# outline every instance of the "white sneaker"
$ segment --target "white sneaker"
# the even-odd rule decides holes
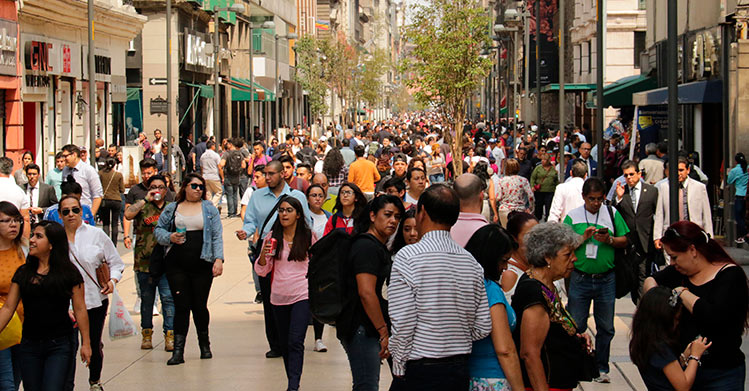
[[[97,382],[98,383],[90,384],[90,391],[103,391],[103,387],[102,387],[101,383]]]
[[[317,339],[315,342],[315,345],[313,350],[316,352],[327,352],[327,347],[326,347],[321,339]]]
[[[140,314],[141,300],[139,296],[136,300],[136,301],[133,308],[133,313],[136,314]]]
[[[601,373],[599,376],[599,377],[593,379],[593,382],[600,383],[605,383],[607,384],[611,382],[609,375],[606,373]]]

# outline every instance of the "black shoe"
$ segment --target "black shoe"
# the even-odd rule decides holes
[[[261,304],[263,303],[263,299],[262,294],[258,292],[255,297],[254,302],[256,304]]]
[[[167,365],[176,365],[184,363],[184,351],[186,336],[177,334],[174,337],[174,349],[172,353],[172,357],[167,361]]]
[[[202,332],[198,332],[198,340],[200,352],[200,359],[212,359],[212,353],[210,347],[209,334],[207,330]]]
[[[272,349],[267,352],[266,351],[265,357],[270,359],[271,358],[277,358],[282,356],[283,355],[279,352]]]

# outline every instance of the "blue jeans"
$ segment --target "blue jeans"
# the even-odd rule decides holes
[[[379,357],[380,345],[377,337],[367,336],[364,326],[359,326],[349,341],[342,340],[340,341],[348,357],[353,379],[353,386],[352,391],[377,391],[379,386],[379,378],[381,361]]]
[[[19,350],[19,344],[0,351],[0,391],[13,391],[18,390],[21,380],[21,374]]]
[[[609,373],[609,365],[610,345],[615,333],[614,324],[614,312],[616,296],[616,281],[615,272],[612,270],[602,277],[593,277],[589,274],[585,274],[575,269],[572,273],[568,294],[568,310],[577,325],[578,332],[582,333],[586,330],[591,301],[593,301],[593,313],[597,331],[595,338],[596,359],[600,373]]]
[[[747,232],[745,220],[746,208],[745,197],[741,196],[736,196],[734,202],[734,218],[736,222],[737,231],[736,233],[737,238],[740,238],[746,236]]]
[[[288,391],[293,391],[298,390],[302,373],[304,353],[304,341],[310,318],[309,304],[308,300],[303,300],[290,305],[272,305],[279,337],[279,343],[284,361],[285,368],[288,381]],[[263,300],[269,300],[269,297]]]
[[[248,254],[249,259],[251,263],[251,265],[253,280],[256,295],[257,293],[258,295],[261,291],[260,286],[260,280],[254,268],[255,260],[254,256],[252,254]],[[269,296],[267,299],[269,300]]]
[[[239,195],[239,184],[230,184],[227,180],[224,184],[224,189],[227,201],[227,211],[228,215],[236,215],[238,212],[238,205],[241,195]]]
[[[732,369],[726,369],[700,368],[697,372],[696,378],[692,390],[699,391],[741,391],[745,390],[745,382],[746,364],[744,364]]]
[[[65,382],[68,371],[73,350],[72,333],[69,335],[47,340],[34,340],[22,339],[20,346],[20,358],[24,389],[28,391],[58,391]]]
[[[432,174],[434,175],[429,175],[429,180],[431,184],[440,183],[444,182],[444,174]]]
[[[146,329],[153,329],[153,309],[156,291],[158,289],[162,304],[163,326],[164,333],[173,329],[174,313],[175,309],[174,302],[166,276],[162,275],[156,284],[150,274],[151,273],[137,271],[136,274],[140,288],[141,306],[141,328]]]

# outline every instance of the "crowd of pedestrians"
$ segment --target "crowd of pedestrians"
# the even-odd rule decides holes
[[[645,144],[642,159],[627,160],[628,135],[610,134],[602,147],[606,161],[599,164],[589,131],[543,132],[534,124],[516,133],[505,124],[467,122],[457,137],[463,137],[462,157],[453,156],[450,133],[435,113],[405,114],[379,123],[277,130],[268,140],[216,139],[203,134],[195,145],[190,134],[176,143],[155,131],[153,140],[139,136],[143,157],[137,164],[141,182],[125,189],[121,151],[100,141],[92,154],[73,144],[62,147],[45,179],[31,152],[22,155],[22,166],[13,172],[13,160],[0,157],[0,294],[6,303],[0,310],[0,326],[5,327],[17,313],[24,325],[21,343],[0,351],[0,390],[26,390],[73,389],[77,353],[88,366],[90,390],[100,390],[104,352],[102,336],[111,293],[127,271],[116,247],[132,248],[141,332],[140,349],[154,349],[154,315],[160,315],[165,350],[172,353],[167,365],[184,364],[191,315],[202,360],[212,358],[208,301],[213,279],[222,275],[224,262],[247,261],[224,255],[223,219],[242,218],[236,238],[247,242],[254,283],[255,303],[262,304],[269,359],[282,358],[290,391],[301,388],[307,327],[314,325],[314,352],[328,352],[322,338],[327,324],[332,324],[350,365],[353,390],[378,390],[383,362],[392,372],[391,390],[572,390],[580,381],[611,382],[609,361],[617,299],[628,294],[636,305],[629,352],[648,389],[744,390],[745,369],[741,335],[749,328],[747,277],[713,237],[713,220],[704,176],[693,154],[681,153],[669,161],[678,166],[679,218],[669,216],[668,160],[663,145]],[[738,244],[745,240],[747,161],[738,153],[725,181],[735,187]],[[316,251],[332,241],[336,241],[337,251]],[[327,269],[330,285],[317,285]],[[566,138],[560,162],[560,137]],[[323,295],[331,286],[337,294]]]

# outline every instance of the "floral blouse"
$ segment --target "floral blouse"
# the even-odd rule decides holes
[[[527,209],[533,212],[535,200],[533,192],[527,179],[518,175],[506,176],[499,179],[499,185],[496,190],[498,207],[499,210],[512,211],[524,211]]]

